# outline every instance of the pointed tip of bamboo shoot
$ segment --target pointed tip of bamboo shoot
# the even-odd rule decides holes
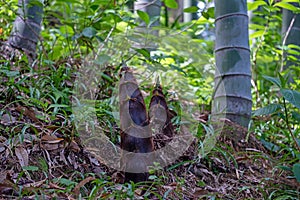
[[[159,88],[161,85],[160,84],[160,80],[158,75],[156,78],[155,88]]]
[[[122,65],[121,70],[121,72],[128,71],[131,69],[126,65]]]

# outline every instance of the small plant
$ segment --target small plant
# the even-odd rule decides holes
[[[294,150],[292,155],[297,158],[298,162],[293,164],[292,170],[297,181],[300,182],[300,150],[299,129],[300,115],[299,111],[300,107],[300,92],[296,91],[297,90],[288,89],[288,85],[289,75],[282,76],[280,73],[278,78],[267,76],[262,76],[267,80],[273,83],[277,88],[277,95],[278,103],[272,103],[264,107],[257,110],[253,113],[254,116],[267,115],[275,115],[279,117],[279,120],[282,120],[287,128],[288,134],[284,135],[288,138],[288,142],[293,142]],[[270,150],[274,150],[274,148],[279,148],[275,145],[265,141],[264,143]]]

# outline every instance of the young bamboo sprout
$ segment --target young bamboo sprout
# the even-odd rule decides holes
[[[148,168],[151,164],[152,159],[150,158],[151,154],[146,154],[154,151],[153,142],[151,130],[149,126],[149,120],[146,109],[145,102],[132,71],[129,67],[122,67],[121,71],[122,75],[119,87],[120,109],[121,140],[121,147],[123,151],[121,162],[121,166],[125,172],[125,183],[130,181],[137,182],[146,181],[148,178]]]
[[[158,134],[162,134],[167,137],[170,138],[173,136],[174,128],[171,122],[171,114],[169,110],[168,106],[159,81],[159,78],[157,78],[155,86],[153,92],[152,91],[152,96],[149,107],[149,115],[151,127],[155,135]]]

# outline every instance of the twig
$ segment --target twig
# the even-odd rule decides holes
[[[284,56],[284,46],[286,45],[286,41],[288,36],[289,35],[292,28],[294,24],[296,17],[296,15],[294,15],[289,26],[287,31],[284,37],[282,44],[282,54],[281,67],[280,72],[282,72],[284,68],[284,59],[285,61]]]
[[[148,3],[144,3],[143,5],[141,4],[139,4],[143,6],[139,7],[137,8],[139,9],[132,9],[135,10],[140,10],[149,6],[153,4],[156,6],[159,6],[154,4],[159,0],[154,0]]]
[[[296,149],[300,152],[300,146],[297,141],[297,140],[292,132],[292,130],[291,130],[289,121],[288,116],[286,104],[286,101],[284,97],[283,98],[284,109],[285,115],[285,121],[287,125],[288,130],[295,144]]]

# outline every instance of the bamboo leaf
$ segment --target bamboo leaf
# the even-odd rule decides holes
[[[284,88],[288,80],[288,76],[282,76],[279,72],[278,75],[281,85],[281,88]]]
[[[137,13],[140,18],[148,25],[150,21],[149,15],[145,12],[138,10]]]
[[[293,111],[292,114],[292,118],[299,122],[300,122],[300,113]]]
[[[195,6],[190,6],[192,7],[188,7],[183,10],[183,12],[189,13],[193,13],[197,12],[199,8]]]
[[[155,17],[151,17],[149,24],[147,25],[150,26],[154,23],[158,21],[159,21],[160,16],[153,16]]]
[[[176,1],[174,0],[165,0],[165,4],[168,8],[177,9],[178,7],[178,5]]]
[[[250,40],[251,39],[260,37],[264,35],[265,33],[265,31],[264,30],[260,30],[258,31],[253,32],[255,33],[250,34],[249,38],[250,36]]]
[[[266,5],[268,4],[264,1],[256,1],[252,3],[250,2],[247,3],[248,7],[249,12],[250,11],[255,10],[258,10],[256,9],[260,6]]]
[[[36,166],[23,166],[23,168],[22,166],[23,170],[30,171],[37,171],[40,169]]]
[[[214,7],[211,7],[207,9],[207,14],[208,14],[210,18],[214,18],[215,16],[215,12],[213,11],[215,11]]]
[[[72,27],[68,25],[65,25],[60,27],[60,31],[62,35],[69,36],[74,34],[74,31]]]
[[[57,179],[57,183],[58,182],[61,184],[66,185],[64,186],[69,186],[76,185],[76,182],[73,181],[65,178],[59,178],[61,179]]]
[[[147,49],[143,48],[141,49],[135,49],[135,51],[143,55],[144,57],[149,59],[150,57],[151,59],[150,54],[150,53]]]
[[[300,109],[300,92],[294,90],[286,89],[281,89],[280,91],[284,98],[287,100],[296,107]]]
[[[283,108],[282,105],[278,104],[271,104],[269,105],[254,111],[253,114],[253,116],[267,115],[272,114]]]
[[[175,65],[171,64],[170,65],[171,69],[175,70],[182,73],[186,76],[187,76],[186,72],[179,67]]]
[[[299,10],[298,8],[293,5],[286,2],[277,2],[279,3],[275,3],[274,6],[275,7],[280,7],[285,9],[290,10],[295,12]]]
[[[299,0],[282,0],[282,2],[288,2],[289,3],[294,2],[299,3]]]
[[[97,32],[98,31],[94,28],[92,27],[88,27],[86,28],[82,31],[82,35],[88,38],[91,38],[95,36]]]
[[[282,88],[282,86],[281,81],[277,78],[272,77],[263,75],[263,79],[264,78],[269,81],[276,85],[280,88]]]
[[[300,113],[293,111],[292,114],[292,118],[299,122],[300,124]]]
[[[100,65],[103,64],[107,63],[111,58],[111,57],[105,54],[102,54],[98,56],[96,61],[95,62],[95,63]]]
[[[14,71],[6,70],[2,69],[4,70],[0,70],[0,73],[4,73],[6,76],[10,77],[14,77],[19,75],[20,74],[19,71]]]
[[[71,107],[69,105],[61,104],[51,104],[48,108],[48,109],[53,108],[66,108]]]
[[[249,28],[252,30],[257,30],[255,29],[260,30],[264,30],[266,27],[262,25],[256,24],[249,24]]]
[[[297,163],[293,165],[293,172],[295,176],[297,181],[300,183],[300,163]]]
[[[274,152],[278,152],[280,149],[281,148],[277,145],[271,142],[269,142],[263,139],[260,140],[264,147],[265,147],[269,150]]]

